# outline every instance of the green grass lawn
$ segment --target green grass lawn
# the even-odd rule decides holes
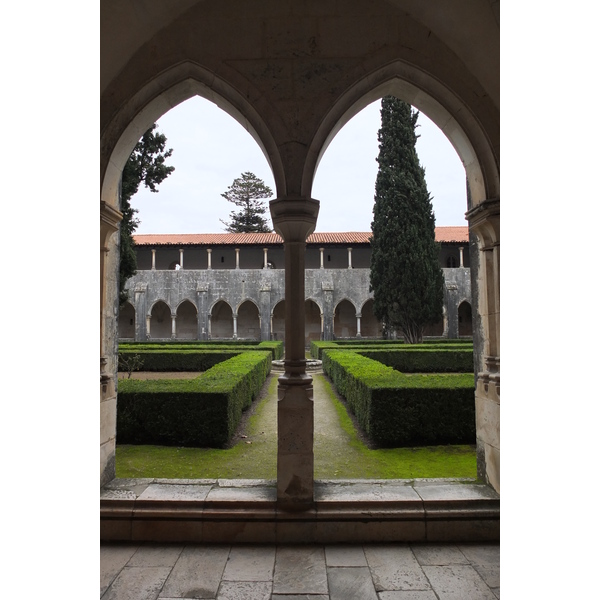
[[[476,455],[474,445],[413,448],[369,449],[361,440],[345,407],[324,375],[315,375],[313,381],[315,405],[315,479],[366,478],[370,479],[457,478],[476,478]],[[277,377],[270,377],[248,420],[235,444],[230,449],[188,448],[153,446],[116,446],[116,475],[120,478],[161,478],[178,479],[225,478],[276,479],[277,432],[276,427],[277,392]]]

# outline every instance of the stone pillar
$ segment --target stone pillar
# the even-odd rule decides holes
[[[207,310],[207,301],[208,285],[198,283],[196,290],[198,315],[198,325],[197,338],[204,341],[208,339],[208,329],[206,320]]]
[[[151,251],[152,253],[152,264],[151,269],[154,270],[156,269],[156,249],[153,248]]]
[[[476,236],[478,249],[477,256],[471,255],[471,269],[477,269],[477,281],[472,285],[473,299],[473,307],[477,306],[477,318],[473,319],[474,361],[480,371],[476,373],[475,403],[476,413],[477,449],[477,465],[478,475],[486,480],[496,491],[500,492],[500,288],[500,199],[488,199],[472,209],[466,215],[469,222],[470,233]],[[476,331],[475,327],[480,327],[482,331]]]
[[[148,314],[146,316],[146,338],[149,339],[150,339],[151,332],[150,328],[151,324],[151,316],[152,315]]]
[[[172,339],[176,339],[177,332],[176,325],[176,318],[177,320],[176,314],[172,314],[171,316],[172,322],[172,328],[171,337]]]
[[[324,248],[319,248],[320,254],[320,269],[323,269],[324,267]]]
[[[454,283],[447,283],[445,286],[444,296],[445,294],[445,308],[446,310],[445,315],[447,323],[447,328],[445,329],[446,337],[449,339],[458,339],[459,335],[458,324],[458,286]]]
[[[305,341],[305,261],[306,239],[314,231],[320,202],[312,199],[296,198],[280,198],[269,202],[274,229],[284,239],[285,271],[285,347],[284,374],[279,378],[278,391],[278,444],[277,467],[277,500],[280,508],[290,510],[306,510],[314,505],[314,456],[313,452],[314,424],[314,411],[312,378],[306,374]]]
[[[361,313],[357,313],[356,315],[357,323],[357,338],[361,338]]]
[[[115,478],[116,426],[116,405],[117,401],[116,384],[117,358],[116,341],[110,331],[116,331],[115,317],[116,311],[115,303],[118,293],[116,287],[111,287],[109,280],[117,281],[118,257],[118,246],[117,235],[122,217],[122,213],[102,200],[100,206],[100,222],[101,226],[100,237],[100,335],[99,339],[100,349],[99,365],[100,393],[100,486]]]
[[[333,281],[322,282],[323,298],[323,340],[328,341],[333,340],[334,322],[333,324],[334,317],[333,296],[334,288]]]
[[[236,264],[235,268],[238,269],[239,269],[239,257],[240,249],[238,248],[235,249],[236,257]]]
[[[463,247],[459,247],[460,258],[460,262],[459,264],[460,268],[463,268],[464,266],[463,253]]]
[[[352,269],[352,248],[350,247],[348,247],[348,269]]]
[[[237,339],[237,314],[234,313],[233,316],[233,339]]]
[[[264,258],[263,270],[268,268],[268,248],[263,248]]]
[[[180,268],[183,269],[184,266],[183,261],[184,250],[180,248],[179,251],[180,258],[179,261]]]
[[[207,259],[208,257],[207,269],[210,270],[212,269],[211,262],[212,249],[211,248],[207,248]]]
[[[207,335],[209,341],[211,339],[212,331],[211,333],[212,321],[212,315],[210,314],[208,314],[208,318],[207,323],[208,328]]]
[[[271,293],[271,285],[268,283],[264,283],[260,289],[260,320],[261,330],[260,337],[261,341],[267,341],[271,339],[272,326]]]
[[[145,329],[146,323],[143,317],[146,313],[146,286],[138,283],[134,291],[135,326],[135,341],[143,341],[147,338]]]

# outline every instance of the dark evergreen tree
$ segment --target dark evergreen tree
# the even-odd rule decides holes
[[[374,313],[388,331],[400,329],[408,343],[422,342],[424,326],[438,322],[442,318],[443,302],[443,274],[439,264],[439,246],[435,240],[435,220],[430,195],[427,189],[424,170],[421,166],[416,151],[416,126],[419,113],[413,111],[410,105],[392,96],[382,98],[381,113],[381,128],[378,133],[379,149],[378,161],[379,167],[376,182],[374,213],[372,225],[370,289],[374,292]]]
[[[272,231],[268,222],[263,215],[268,211],[262,200],[273,196],[273,191],[251,172],[244,172],[240,177],[235,179],[232,184],[225,193],[220,195],[242,209],[238,211],[230,211],[230,222],[220,221],[226,226],[225,231],[232,233],[245,233],[252,232],[267,233]]]
[[[134,232],[139,224],[139,219],[136,218],[137,209],[132,208],[130,202],[142,183],[153,192],[158,192],[157,186],[176,169],[172,166],[167,166],[165,162],[172,154],[172,149],[165,150],[167,140],[165,135],[160,133],[153,133],[158,124],[154,124],[151,128],[147,130],[136,145],[123,170],[121,185],[121,211],[123,215],[120,228],[120,246],[119,297],[120,305],[127,301],[128,295],[125,289],[126,280],[136,273],[137,265],[133,236]]]

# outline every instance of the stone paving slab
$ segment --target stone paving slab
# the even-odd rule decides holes
[[[324,548],[317,546],[285,546],[278,548],[276,558],[273,585],[273,594],[328,594],[327,577]]]
[[[412,545],[412,551],[420,565],[434,565],[469,564],[467,557],[460,550],[457,546],[453,545]]]
[[[143,567],[173,567],[179,558],[184,548],[182,545],[177,545],[173,546],[140,546],[128,562],[128,566]]]
[[[437,596],[433,590],[418,590],[416,591],[383,591],[378,594],[380,600],[439,600]]]
[[[423,569],[432,586],[435,590],[440,600],[496,600],[496,596],[471,565],[452,565],[450,566],[424,566]]]
[[[371,570],[376,591],[395,590],[427,590],[432,588],[409,546],[365,545],[364,549],[368,564]]]
[[[115,580],[102,597],[102,600],[156,600],[158,595],[170,573],[171,569],[167,567],[124,567]]]
[[[223,576],[223,581],[272,581],[275,562],[275,556],[276,550],[274,546],[234,546],[231,550],[225,569]]]
[[[104,593],[135,553],[137,549],[137,545],[122,545],[120,546],[101,546],[100,551],[101,570],[100,573],[100,586],[101,594]]]
[[[329,596],[330,600],[378,600],[371,573],[368,567],[333,567],[327,570],[329,589]]]
[[[161,595],[165,597],[182,598],[215,598],[220,584],[230,550],[228,546],[203,547],[189,546],[184,549],[166,581]]]
[[[215,600],[271,600],[271,593],[272,583],[259,581],[248,582],[230,581],[224,581],[221,586]]]
[[[327,567],[340,567],[344,566],[349,567],[358,567],[367,566],[366,558],[363,549],[359,546],[337,545],[325,546],[326,561]]]

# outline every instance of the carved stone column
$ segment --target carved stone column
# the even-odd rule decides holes
[[[499,493],[500,489],[500,203],[499,199],[489,199],[469,211],[466,216],[469,221],[470,231],[477,237],[478,253],[478,260],[471,262],[472,267],[478,264],[477,283],[475,290],[477,295],[473,298],[477,305],[482,330],[483,347],[474,348],[477,354],[474,362],[482,368],[476,375],[476,388],[475,392],[478,468],[478,475],[485,478]],[[478,337],[474,334],[474,342]]]
[[[110,250],[118,252],[118,244],[113,236],[117,233],[122,216],[119,211],[101,200],[100,207],[100,220],[101,224],[100,239],[100,372],[100,486],[115,478],[116,422],[116,368],[117,357],[115,336],[116,330],[115,315],[116,285],[113,278],[116,278],[116,262],[109,257]],[[115,271],[113,274],[111,264],[115,264]],[[109,279],[113,280],[113,288],[111,288]]]
[[[277,468],[277,503],[284,509],[306,510],[314,504],[314,455],[313,450],[314,414],[312,378],[306,374],[305,341],[305,259],[306,239],[314,231],[320,203],[314,199],[294,198],[280,198],[269,203],[275,231],[284,239],[285,269],[285,347],[284,374],[279,378],[278,395],[278,445]]]

